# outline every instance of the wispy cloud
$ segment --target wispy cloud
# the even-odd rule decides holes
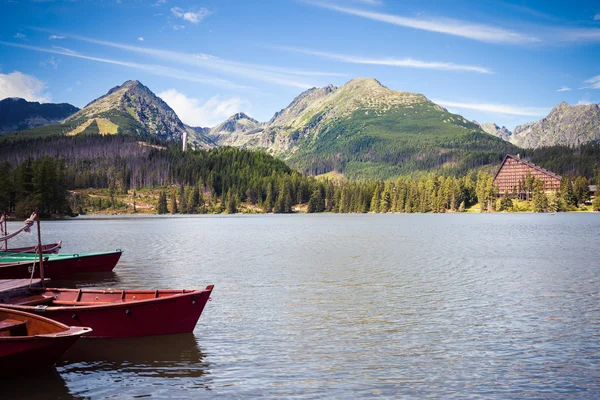
[[[553,40],[565,42],[581,42],[600,41],[600,29],[587,28],[570,28],[568,29],[554,29],[551,35]]]
[[[52,48],[62,52],[74,54],[78,53],[75,51],[64,47],[58,46],[52,46]]]
[[[55,70],[57,70],[61,60],[60,60],[53,56],[50,57],[50,58],[44,61],[40,62],[40,65],[44,67],[50,67],[54,69]]]
[[[586,99],[582,99],[578,101],[576,105],[589,105],[593,104],[593,103]]]
[[[18,71],[7,74],[0,74],[0,100],[5,98],[16,97],[22,98],[29,101],[47,102],[51,102],[51,95],[45,91],[47,85],[42,81],[33,76],[24,74]]]
[[[24,34],[20,33],[16,33],[13,37],[17,39],[25,39],[27,36]]]
[[[170,89],[158,94],[176,113],[181,119],[185,123],[191,126],[202,127],[211,127],[221,122],[232,115],[248,107],[248,103],[237,97],[222,99],[216,96],[204,101],[200,99],[188,97],[174,89]]]
[[[144,39],[143,37],[138,37],[137,41],[138,39],[138,41],[142,41],[143,43]]]
[[[584,86],[584,88],[599,89],[600,89],[600,75],[595,76],[583,82],[588,86]]]
[[[347,14],[390,24],[411,28],[435,32],[472,39],[485,42],[498,43],[508,43],[519,44],[540,42],[539,38],[529,35],[488,25],[472,23],[467,21],[446,18],[430,19],[417,18],[376,12],[341,6],[331,3],[325,3],[306,0],[305,2],[312,5]]]
[[[595,15],[594,15],[593,19],[597,21],[600,20],[600,13],[599,13]]]
[[[383,0],[354,0],[354,2],[360,3],[371,6],[379,6],[383,4]]]
[[[209,15],[212,13],[206,8],[201,8],[197,11],[188,10],[188,12],[180,7],[171,7],[171,13],[176,17],[181,18],[184,20],[194,24],[198,24],[200,22]]]
[[[166,62],[182,64],[195,67],[200,67],[213,70],[219,73],[224,73],[240,77],[249,78],[255,80],[303,89],[307,89],[315,86],[314,84],[303,81],[301,77],[328,76],[343,76],[344,74],[316,71],[312,71],[278,67],[267,65],[244,63],[226,60],[202,53],[198,54],[178,52],[167,50],[128,45],[73,35],[65,35],[74,39],[96,44],[120,49],[135,53],[148,55]]]
[[[65,38],[64,36],[54,35],[50,35],[49,38],[51,40],[60,40]]]
[[[558,92],[562,92],[569,91],[573,90],[569,87],[563,86],[561,88],[556,91]]]
[[[452,109],[463,109],[487,112],[497,114],[528,116],[542,116],[547,115],[550,109],[546,108],[532,107],[525,107],[501,104],[477,103],[469,103],[449,101],[438,99],[434,99],[433,102]]]
[[[445,62],[431,62],[418,60],[410,58],[396,59],[398,58],[372,58],[355,56],[329,52],[282,46],[273,46],[273,48],[310,55],[347,63],[399,67],[453,71],[458,71],[475,72],[485,74],[491,74],[494,72],[490,69],[485,67]]]
[[[66,56],[121,66],[135,69],[161,76],[210,85],[220,87],[225,87],[235,89],[245,89],[243,90],[254,89],[253,87],[239,85],[227,80],[212,76],[203,75],[189,72],[184,70],[153,64],[144,64],[105,58],[89,56],[83,54],[68,52],[56,49],[50,49],[16,43],[0,41],[0,44],[15,47],[27,49],[40,52],[55,54],[60,54]]]

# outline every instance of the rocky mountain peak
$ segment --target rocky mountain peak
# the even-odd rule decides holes
[[[577,146],[584,143],[600,139],[600,104],[578,105],[572,106],[563,101],[554,107],[550,113],[544,118],[539,121],[524,124],[516,127],[510,141],[517,146],[528,148],[533,148],[556,145]]]
[[[176,114],[166,103],[140,82],[136,80],[131,80],[111,89],[108,93],[93,101],[77,113],[69,117],[67,121],[79,126],[66,134],[77,134],[86,130],[89,125],[95,122],[101,134],[113,134],[119,132],[134,134],[155,136],[165,140],[182,141],[187,137],[188,130],[180,120]]]
[[[513,133],[504,126],[500,127],[495,123],[491,122],[480,124],[474,121],[473,122],[481,127],[483,131],[489,134],[500,138],[504,140],[508,141]]]
[[[385,86],[380,83],[377,79],[373,78],[368,78],[358,77],[360,78],[355,78],[347,82],[344,86],[353,87],[364,87],[385,88]]]
[[[258,121],[249,116],[243,112],[239,112],[230,117],[228,120],[236,121],[243,120],[249,120],[258,123]]]

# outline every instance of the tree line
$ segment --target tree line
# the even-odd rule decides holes
[[[352,213],[375,212],[460,212],[479,202],[482,211],[518,210],[520,199],[533,202],[535,210],[552,210],[557,211],[573,209],[589,200],[587,185],[598,180],[598,165],[585,162],[587,175],[571,178],[565,175],[560,190],[555,194],[546,194],[541,183],[529,177],[523,182],[523,193],[498,193],[492,177],[485,169],[471,170],[461,175],[421,174],[385,180],[361,180],[321,179],[292,170],[282,161],[262,152],[228,148],[182,152],[177,145],[170,145],[160,141],[142,142],[132,136],[117,135],[109,137],[95,136],[50,139],[46,138],[31,139],[14,147],[9,143],[0,149],[0,159],[8,160],[0,164],[0,208],[18,215],[28,215],[37,205],[44,215],[67,214],[90,207],[99,210],[121,206],[119,196],[143,189],[159,192],[155,204],[158,213],[213,213],[262,212],[289,213],[301,204],[309,212],[335,212]],[[66,188],[75,190],[90,188],[103,189],[109,196],[92,198],[69,194]],[[596,146],[580,147],[588,161],[596,156]],[[543,148],[534,154],[547,156],[553,152]],[[49,157],[45,153],[58,154],[61,158]]]
[[[61,215],[72,215],[67,196],[66,168],[64,160],[58,160],[46,156],[35,160],[29,159],[14,168],[7,162],[0,162],[0,211],[22,217],[28,217],[37,206],[41,216],[47,217],[54,214]]]

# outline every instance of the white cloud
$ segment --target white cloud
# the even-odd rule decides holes
[[[105,63],[122,66],[144,71],[152,74],[199,83],[215,86],[236,89],[255,89],[251,87],[239,85],[227,80],[212,76],[191,73],[187,71],[155,64],[143,64],[125,61],[96,57],[89,56],[77,53],[72,53],[64,51],[44,48],[22,44],[0,41],[0,44],[9,46],[22,48],[40,52],[56,54]]]
[[[576,105],[589,105],[593,104],[593,103],[586,99],[581,99],[581,101],[580,99]]]
[[[597,21],[598,20],[600,20],[600,13],[599,13],[595,15],[593,19]]]
[[[176,31],[184,30],[185,28],[185,26],[183,25],[172,25],[172,29]]]
[[[410,58],[399,59],[393,58],[380,58],[380,59],[361,57],[321,51],[302,49],[290,47],[275,47],[283,50],[297,52],[348,63],[400,67],[441,70],[474,72],[486,74],[490,74],[494,73],[491,69],[484,67],[444,62],[430,62],[418,60]]]
[[[500,104],[478,103],[468,103],[449,101],[437,99],[431,101],[445,107],[457,109],[465,109],[500,114],[526,116],[546,116],[551,109],[534,107],[525,107]]]
[[[176,113],[183,122],[191,126],[200,127],[211,127],[221,122],[235,113],[242,111],[242,108],[246,108],[248,103],[236,97],[225,99],[221,99],[217,96],[211,98],[203,102],[202,99],[190,98],[174,89],[170,89],[158,94]]]
[[[209,10],[205,8],[201,8],[197,11],[192,11],[190,10],[186,11],[180,7],[171,7],[171,13],[176,17],[181,18],[191,23],[196,24],[200,22],[210,14]]]
[[[144,39],[143,37],[138,37],[137,41],[138,39],[138,41],[142,41],[143,43]]]
[[[400,26],[463,37],[484,42],[499,43],[531,43],[541,41],[538,38],[517,32],[488,25],[472,23],[467,21],[446,18],[432,19],[413,18],[390,14],[381,13],[340,6],[330,3],[323,3],[307,0],[305,3],[339,12],[386,23]]]
[[[564,86],[561,87],[561,88],[556,91],[559,92],[571,91],[572,89],[568,87]]]
[[[16,33],[13,37],[17,39],[25,39],[27,36],[24,34],[20,33]]]
[[[66,38],[63,36],[56,35],[53,35],[49,36],[49,39],[52,40],[60,40]]]
[[[47,102],[51,102],[51,95],[45,91],[46,87],[45,83],[33,76],[24,74],[18,71],[7,74],[0,74],[0,100],[6,98],[15,97],[19,97],[29,101]]]
[[[588,85],[583,88],[600,89],[600,75],[598,75],[585,81],[584,82],[585,84],[589,84]]]

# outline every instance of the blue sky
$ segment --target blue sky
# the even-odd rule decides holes
[[[600,103],[600,1],[496,1],[310,0],[244,1],[118,0],[102,1],[0,0],[0,98],[17,96],[39,101],[68,102],[81,107],[127,80],[138,79],[172,106],[184,122],[196,126],[211,126],[241,110],[263,122],[290,103],[295,96],[312,86],[341,85],[355,77],[374,77],[391,89],[421,93],[439,104],[472,120],[497,123],[509,127],[540,119],[562,100],[570,104]]]

